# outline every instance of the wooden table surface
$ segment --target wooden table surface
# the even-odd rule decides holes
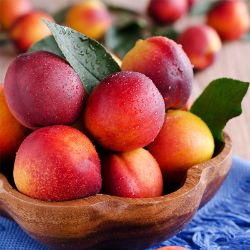
[[[216,63],[209,68],[195,75],[194,88],[194,96],[197,96],[211,80],[221,77],[230,77],[245,81],[250,81],[250,42],[232,42],[230,43],[224,44],[222,51]],[[243,103],[243,114],[228,123],[226,129],[233,141],[234,153],[246,159],[250,160],[250,89]],[[3,81],[6,70],[10,62],[16,55],[15,51],[11,45],[0,47],[0,83]],[[70,2],[77,2],[74,0],[52,0],[32,0],[37,7],[45,9],[51,12],[55,11],[66,5]],[[124,5],[131,4],[138,10],[144,10],[147,0],[128,1],[126,0],[107,0],[110,2],[118,2]]]

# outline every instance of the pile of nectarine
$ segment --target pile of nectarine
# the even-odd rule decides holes
[[[156,25],[165,26],[171,25],[187,14],[189,10],[197,4],[204,5],[206,19],[206,24],[199,23],[193,26],[186,27],[177,37],[177,42],[181,44],[183,47],[195,69],[199,70],[204,69],[211,65],[215,60],[222,46],[221,40],[226,41],[239,39],[249,30],[250,24],[250,19],[248,7],[245,0],[229,0],[211,1],[210,5],[205,1],[187,0],[181,0],[177,1],[169,0],[149,0],[148,15]],[[160,29],[164,30],[164,27]]]
[[[49,30],[43,22],[42,19],[53,20],[53,18],[48,14],[44,12],[35,10],[31,4],[30,0],[0,0],[0,26],[2,25],[3,28],[8,31],[10,37],[20,51],[23,52],[27,51],[33,43],[35,43],[41,39],[51,34]]]
[[[11,63],[5,76],[4,87],[1,91],[0,122],[0,164],[4,164],[5,157],[15,157],[14,170],[14,179],[17,189],[24,194],[34,198],[50,201],[59,201],[76,199],[102,192],[112,195],[135,198],[156,197],[164,194],[164,184],[181,183],[188,168],[211,158],[214,151],[214,139],[207,125],[197,116],[183,109],[188,101],[191,93],[193,74],[192,66],[187,56],[180,46],[172,40],[162,37],[153,37],[139,42],[123,59],[121,72],[113,73],[102,80],[88,96],[78,75],[65,60],[49,52],[39,51],[20,55]],[[74,128],[75,124],[81,122],[82,131]]]
[[[30,0],[0,0],[0,25],[7,33],[10,40],[12,40],[20,52],[25,52],[35,43],[47,36],[52,35],[47,26],[43,23],[43,19],[53,21],[53,17],[49,14],[43,11],[36,10],[32,5]],[[68,8],[63,17],[60,16],[60,12],[54,15],[55,18],[61,18],[65,25],[70,27],[85,35],[94,39],[101,39],[107,30],[108,30],[112,23],[112,16],[103,2],[99,0],[81,0]]]

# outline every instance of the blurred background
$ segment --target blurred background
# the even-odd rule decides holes
[[[122,56],[126,53],[125,46],[133,46],[135,40],[141,36],[142,38],[154,35],[164,35],[182,42],[185,49],[185,42],[189,39],[187,34],[183,35],[184,31],[188,28],[194,25],[201,25],[206,23],[209,18],[208,13],[213,6],[206,0],[196,0],[198,1],[184,0],[190,4],[182,13],[172,9],[171,12],[177,14],[170,20],[165,20],[161,15],[161,7],[152,7],[149,12],[149,0],[107,0],[102,2],[111,6],[114,14],[112,23],[107,22],[104,28],[89,26],[90,34],[86,34],[98,40],[106,45],[114,54],[122,59]],[[234,37],[227,37],[220,33],[201,30],[211,41],[206,46],[206,58],[205,62],[200,59],[194,58],[190,59],[195,66],[195,78],[193,90],[193,100],[206,87],[209,82],[217,78],[224,77],[229,77],[245,81],[250,81],[250,65],[249,60],[250,56],[249,21],[245,15],[245,11],[240,8],[237,10],[230,10],[226,13],[218,14],[229,19],[228,25],[245,26],[242,30],[242,34]],[[2,23],[0,34],[0,83],[4,82],[4,77],[9,64],[18,53],[25,51],[30,44],[26,44],[26,41],[20,41],[19,37],[25,30],[30,28],[39,38],[39,25],[31,28],[23,24],[14,23],[11,28],[4,28],[3,20],[6,14],[10,16],[11,12],[5,11],[1,4],[6,0],[0,0],[0,19]],[[250,131],[249,127],[250,119],[250,93],[248,93],[243,104],[243,115],[232,121],[227,125],[226,130],[232,138],[234,147],[234,152],[238,155],[250,160]],[[57,20],[68,23],[68,25],[75,29],[79,28],[79,24],[76,19],[79,11],[71,9],[77,4],[85,1],[73,0],[30,0],[33,11],[42,11]],[[241,20],[233,23],[234,15],[241,16]],[[210,22],[212,26],[217,14],[211,15]],[[183,1],[180,0],[171,2],[178,2],[180,10]],[[30,23],[32,27],[36,22],[34,16]],[[192,56],[192,49],[188,48],[186,52]],[[106,18],[106,14],[100,13],[99,18]],[[191,37],[199,37],[199,35],[193,35],[190,30]],[[112,6],[117,6],[125,9],[116,9]],[[243,1],[246,6],[250,1]],[[227,27],[227,25],[220,24],[219,26]],[[203,44],[198,41],[193,44]],[[109,14],[110,8],[106,10]],[[42,35],[48,34],[44,31]],[[158,11],[158,15],[154,14]],[[220,41],[219,34],[222,39]]]

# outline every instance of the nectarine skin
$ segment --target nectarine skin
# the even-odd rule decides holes
[[[177,0],[179,1],[173,0],[151,0],[149,4],[148,11],[150,17],[158,23],[162,24],[166,24],[171,23],[177,20],[183,16],[187,12],[188,8],[188,4],[187,0]]]
[[[12,158],[14,159],[16,151],[25,137],[27,133],[27,128],[23,127],[13,116],[10,111],[5,100],[3,87],[0,83],[0,164],[4,161],[9,159]]]
[[[178,175],[186,172],[187,169],[196,164],[209,160],[212,156],[214,152],[214,140],[211,132],[206,124],[198,117],[190,112],[179,110],[169,110],[166,115],[165,122],[160,132],[152,144],[147,147],[149,151],[156,159],[164,175],[173,179],[178,179]]]
[[[66,16],[66,20],[65,21],[66,25],[76,30],[81,33],[94,39],[100,39],[111,25],[111,16],[106,7],[101,1],[97,0],[89,0],[78,3],[71,7]]]
[[[249,14],[248,7],[246,2],[242,0],[222,0],[217,3],[207,14],[207,23],[217,31],[220,36],[223,40],[234,40],[239,39],[242,35],[246,33],[249,28],[250,24],[250,19]]]
[[[105,148],[117,151],[129,151],[141,147],[143,147],[152,142],[160,130],[164,121],[165,109],[163,98],[151,80],[143,74],[135,72],[119,72],[107,77],[96,87],[89,97],[84,116],[84,124],[86,128],[96,141]]]
[[[103,157],[102,166],[103,186],[104,190],[107,194],[124,197],[135,198],[142,198],[157,197],[162,195],[163,191],[163,178],[158,164],[151,154],[146,150],[141,148],[129,152],[115,153],[108,153]]]
[[[193,77],[193,69],[189,59],[179,44],[165,37],[152,37],[145,40],[139,40],[136,44],[125,56],[122,62],[122,70],[141,72],[150,78],[154,83],[162,95],[165,101],[166,109],[172,108],[176,109],[181,108],[185,105],[191,93]]]
[[[194,66],[194,68],[200,70],[205,68],[212,64],[216,59],[220,50],[221,50],[222,44],[219,36],[216,31],[212,28],[206,25],[200,24],[202,25],[195,25],[188,28],[181,34],[178,40],[184,50],[188,56],[191,62]]]
[[[29,128],[37,128],[45,126],[54,125],[72,124],[78,118],[83,107],[84,97],[86,92],[84,89],[79,77],[66,61],[59,57],[51,53],[43,51],[23,54],[17,57],[10,65],[6,74],[4,84],[6,100],[11,111],[15,117],[20,123]]]
[[[28,0],[1,0],[0,3],[0,24],[6,29],[10,29],[17,19],[26,14],[32,11],[33,8],[30,1]]]
[[[159,250],[188,250],[188,249],[183,247],[177,246],[165,246],[167,247],[163,247],[156,249]]]
[[[58,201],[71,200],[88,196],[93,195],[99,192],[101,188],[101,174],[99,158],[93,145],[87,137],[79,131],[71,127],[58,125],[39,129],[28,136],[23,142],[18,150],[14,166],[14,180],[18,190],[25,195],[42,200],[51,201]]]
[[[21,52],[25,52],[35,43],[47,36],[52,34],[51,33],[50,31],[47,27],[45,23],[43,23],[42,19],[47,19],[45,20],[53,21],[53,18],[47,14],[43,12],[35,11],[37,12],[32,12],[23,16],[17,20],[11,29],[10,34],[10,36],[13,40],[17,47]]]

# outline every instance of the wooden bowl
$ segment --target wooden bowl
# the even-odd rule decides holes
[[[222,150],[216,157],[202,164],[196,165],[188,170],[186,181],[182,187],[176,191],[170,194],[156,198],[136,199],[116,197],[107,195],[100,194],[90,197],[73,201],[59,202],[44,202],[30,198],[20,193],[11,186],[3,175],[0,175],[0,210],[15,220],[21,227],[26,232],[33,238],[37,240],[41,243],[53,249],[110,249],[144,249],[169,238],[179,232],[190,220],[200,206],[205,204],[215,193],[221,185],[229,171],[231,164],[231,141],[229,136],[225,135],[225,145]]]

